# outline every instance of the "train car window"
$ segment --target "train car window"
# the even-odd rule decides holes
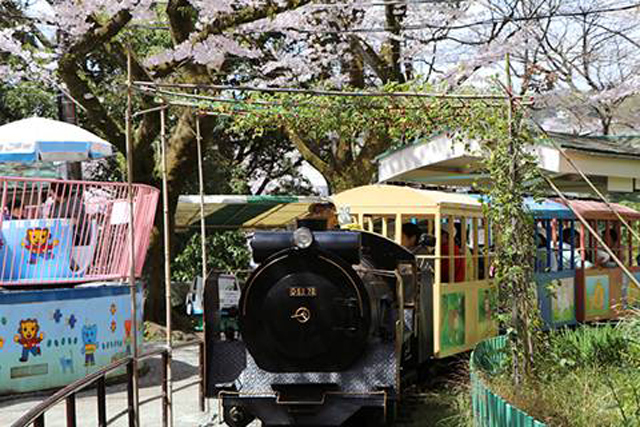
[[[557,270],[559,271],[575,269],[576,263],[580,256],[576,250],[577,244],[577,234],[575,228],[575,221],[573,220],[559,219],[555,221],[554,229],[557,242],[554,246],[556,248],[557,260]]]
[[[391,240],[396,240],[396,221],[395,217],[391,217],[387,218],[387,235],[386,237]]]
[[[467,281],[467,237],[462,235],[466,233],[466,217],[448,216],[443,222],[441,226],[440,246],[441,256],[440,279],[441,283],[459,283]]]
[[[474,267],[472,280],[477,281],[479,280],[480,249],[479,242],[479,229],[478,231],[479,221],[475,216],[472,220],[471,226],[470,241],[472,249],[473,265]]]
[[[633,266],[633,244],[629,239],[628,233],[624,233],[620,221],[606,220],[592,220],[588,223],[598,234],[599,236],[618,258],[626,265]],[[617,267],[615,260],[599,243],[597,239],[590,233],[586,227],[580,226],[580,252],[583,253],[583,260],[578,260],[577,266],[580,267],[580,263],[584,262],[586,268],[598,267],[611,268]]]
[[[558,226],[558,222],[547,219],[541,219],[536,221],[535,226],[535,235],[536,253],[535,272],[552,272],[558,270],[559,261],[562,261],[562,246],[557,243],[557,233],[555,230]],[[558,251],[559,245],[561,249]]]
[[[383,217],[374,217],[373,219],[372,217],[372,222],[373,232],[382,235],[384,235],[382,231],[383,231]]]

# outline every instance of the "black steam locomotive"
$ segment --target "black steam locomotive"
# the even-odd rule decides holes
[[[257,417],[266,426],[287,425],[336,426],[358,419],[357,425],[383,424],[391,417],[404,375],[429,355],[430,307],[416,307],[416,301],[430,302],[429,286],[419,286],[414,255],[392,241],[374,233],[346,231],[311,231],[307,228],[299,228],[293,232],[257,232],[251,242],[254,261],[259,264],[243,286],[237,310],[241,339],[222,339],[215,329],[217,298],[214,280],[208,283],[205,292],[205,315],[207,323],[207,394],[221,399],[225,422],[232,427],[243,427]]]

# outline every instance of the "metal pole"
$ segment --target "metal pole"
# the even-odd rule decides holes
[[[129,275],[129,283],[131,295],[132,335],[133,354],[132,365],[133,412],[133,420],[136,427],[140,427],[139,408],[138,369],[138,354],[139,356],[138,341],[137,302],[137,292],[135,272],[134,215],[133,188],[133,153],[132,120],[132,84],[131,73],[132,65],[131,50],[129,46],[127,50],[127,99],[126,122],[126,145],[127,167],[127,181],[129,212],[129,231],[128,235],[130,243],[130,249],[129,260],[130,264]]]
[[[208,276],[207,265],[206,242],[205,211],[204,213],[204,188],[203,165],[202,139],[200,125],[200,113],[197,111],[196,118],[196,136],[198,160],[199,188],[200,196],[200,214],[201,236],[202,276],[203,292],[206,285],[206,281]],[[206,376],[206,346],[202,346],[201,351],[201,358],[204,363],[205,370],[200,374]],[[203,304],[203,332],[206,338],[206,304]]]
[[[167,159],[166,136],[166,108],[160,109],[161,143],[162,181],[164,236],[165,280],[166,330],[166,334],[167,356],[162,359],[165,363],[166,379],[166,404],[168,426],[173,426],[172,407],[172,373],[171,369],[172,351],[172,334],[171,311],[171,249],[169,221],[170,221],[168,191]]]

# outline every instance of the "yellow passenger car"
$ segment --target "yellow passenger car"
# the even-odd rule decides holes
[[[413,249],[421,269],[419,288],[415,300],[408,300],[404,310],[413,310],[420,333],[419,358],[421,362],[430,357],[442,358],[471,349],[480,341],[496,334],[497,330],[492,314],[496,307],[496,294],[489,276],[489,267],[491,263],[491,234],[480,203],[467,195],[423,190],[406,187],[387,185],[370,185],[351,189],[335,195],[333,199],[343,223],[346,215],[361,229],[383,235],[401,245],[403,224],[414,223],[423,231],[423,244]]]

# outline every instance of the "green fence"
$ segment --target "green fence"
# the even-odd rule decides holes
[[[507,402],[489,389],[483,381],[481,373],[485,375],[495,374],[505,356],[504,349],[507,342],[504,336],[484,340],[475,349],[472,354],[470,363],[471,371],[471,388],[474,422],[476,426],[483,427],[547,427],[543,424]]]

